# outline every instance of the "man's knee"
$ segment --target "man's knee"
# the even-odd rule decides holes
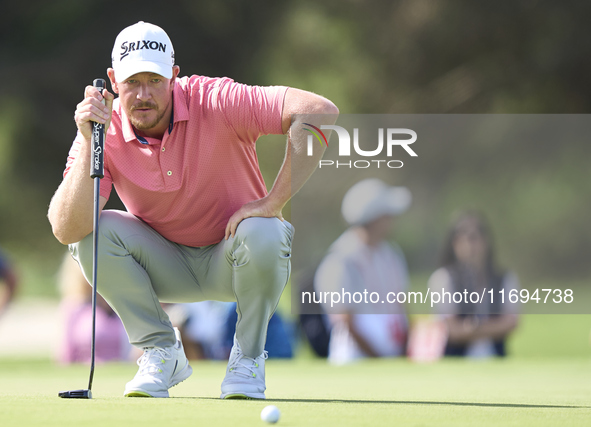
[[[93,243],[92,233],[84,238],[79,242],[68,245],[69,250],[74,259],[78,262],[84,274],[86,269],[90,269],[92,267]]]
[[[138,220],[134,217],[126,212],[112,210],[102,211],[99,221],[99,257],[101,253],[100,249],[104,247],[104,239],[113,240],[113,236],[117,236],[123,230],[131,223]],[[69,245],[69,250],[72,255],[79,263],[83,270],[87,270],[92,267],[93,257],[93,234],[92,232],[79,242]]]
[[[287,221],[283,222],[276,218],[270,218],[254,217],[243,220],[237,228],[235,237],[238,247],[235,253],[239,257],[247,256],[249,260],[243,259],[237,259],[239,265],[247,261],[252,262],[268,262],[275,259],[288,258],[291,256],[291,245],[293,234],[293,227]]]
[[[104,236],[109,237],[114,235],[118,236],[128,232],[135,227],[142,226],[142,223],[133,215],[127,212],[115,210],[107,210],[102,212],[99,221],[99,236],[102,237]]]

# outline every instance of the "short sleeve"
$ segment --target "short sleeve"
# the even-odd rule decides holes
[[[218,95],[218,104],[224,115],[227,124],[233,129],[240,140],[244,142],[255,142],[259,136],[270,134],[282,134],[282,119],[284,99],[288,88],[283,86],[251,86],[234,82],[228,78],[222,82]]]
[[[66,164],[66,167],[63,173],[64,179],[69,172],[74,162],[77,157],[80,150],[80,146],[82,139],[81,133],[80,135],[79,131],[70,149]],[[100,185],[100,195],[108,200],[109,199],[112,187],[112,179],[107,166],[107,159],[105,155],[104,162],[104,176],[101,180]],[[90,162],[90,158],[88,161]]]

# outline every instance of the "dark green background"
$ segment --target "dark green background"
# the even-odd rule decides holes
[[[578,1],[516,1],[512,2],[462,1],[358,1],[354,0],[224,1],[208,2],[189,0],[149,1],[40,0],[2,3],[0,22],[0,244],[10,252],[25,277],[23,293],[47,293],[64,248],[54,239],[45,216],[50,198],[60,182],[69,146],[75,134],[73,114],[87,84],[97,77],[105,77],[115,36],[121,29],[142,19],[162,26],[171,37],[182,73],[227,76],[244,83],[262,85],[282,84],[316,92],[334,101],[343,113],[403,114],[424,113],[591,113],[591,30],[591,3]],[[443,172],[435,155],[431,169],[432,173],[414,182],[411,190],[419,198],[437,197],[437,206],[414,211],[410,229],[420,220],[437,226],[433,233],[400,233],[398,240],[408,256],[412,273],[427,273],[436,267],[436,255],[452,211],[469,206],[483,209],[491,220],[502,264],[514,270],[527,281],[560,280],[587,282],[591,268],[591,253],[589,137],[565,144],[561,140],[517,146],[511,157],[502,146],[468,141],[445,154],[454,165]],[[259,145],[260,160],[267,184],[271,185],[284,153],[284,137],[263,138]],[[326,194],[333,194],[339,183],[327,183]]]

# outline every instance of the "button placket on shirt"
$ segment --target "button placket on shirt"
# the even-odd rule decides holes
[[[172,177],[173,174],[173,170],[171,170],[169,165],[166,165],[167,161],[166,160],[170,157],[168,156],[165,157],[162,155],[160,157],[160,165],[162,172],[166,174],[166,177]],[[165,133],[162,140],[161,145],[161,150],[160,148],[161,154],[165,154],[166,150],[165,144],[168,137],[168,133]],[[166,184],[171,186],[172,182],[169,180],[167,180]]]

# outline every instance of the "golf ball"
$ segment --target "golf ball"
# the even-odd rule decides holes
[[[261,419],[266,422],[271,423],[276,423],[279,419],[281,414],[279,410],[276,406],[272,405],[269,405],[264,408],[261,412]]]

